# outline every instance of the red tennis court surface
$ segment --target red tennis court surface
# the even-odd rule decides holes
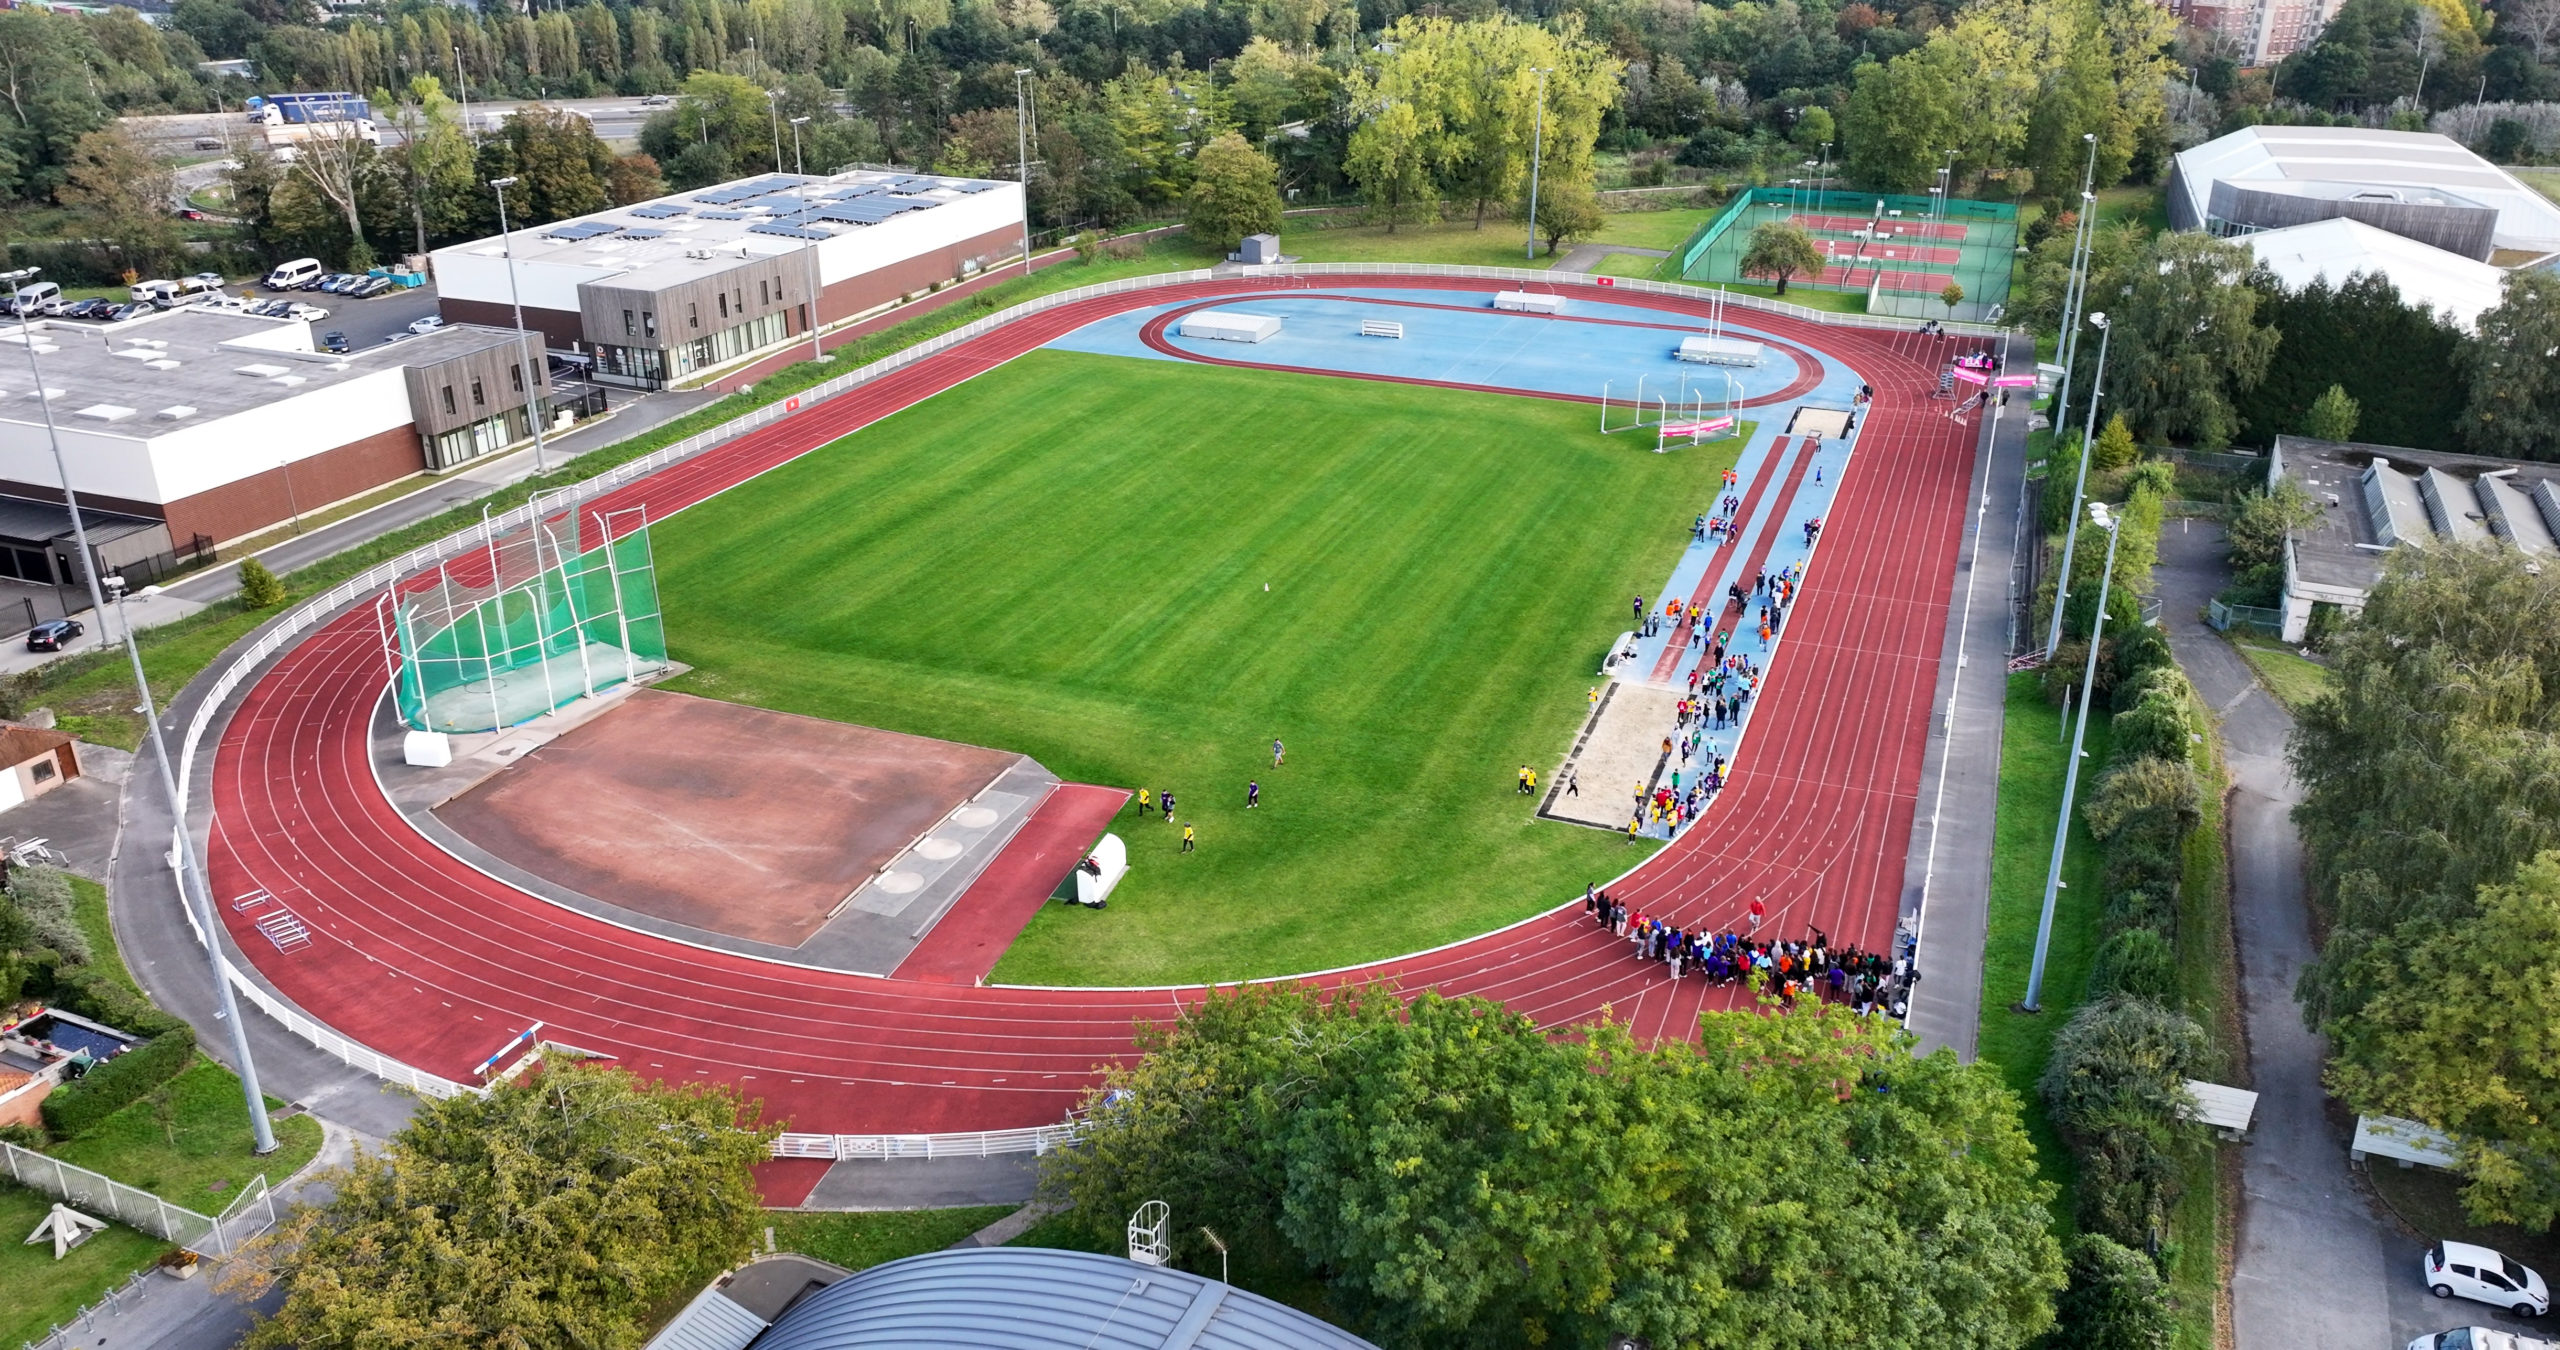
[[[1871,263],[1958,264],[1962,258],[1962,249],[1916,244],[1890,239],[1878,241],[1825,236],[1818,240],[1829,257],[1861,264]]]
[[[1056,1121],[1104,1063],[1129,1054],[1134,1020],[1173,1018],[1198,989],[1027,989],[834,974],[683,946],[546,903],[465,866],[414,830],[372,781],[366,738],[386,686],[372,613],[360,605],[314,629],[244,692],[215,749],[209,863],[217,894],[267,887],[310,926],[314,942],[281,954],[225,906],[234,941],[271,985],[323,1022],[390,1057],[459,1080],[511,1030],[540,1018],[560,1037],[670,1082],[730,1082],[803,1132],[917,1132],[1016,1127]],[[1732,925],[1756,895],[1781,933],[1816,922],[1838,941],[1882,948],[1895,926],[1975,436],[1927,402],[1947,343],[1753,313],[1754,328],[1830,354],[1877,388],[1805,590],[1762,694],[1757,729],[1727,788],[1698,823],[1611,889],[1643,912],[1682,925]],[[1735,1006],[1738,996],[1637,960],[1560,895],[1558,909],[1473,940],[1329,975],[1491,997],[1547,1025],[1611,1013],[1644,1038],[1693,1035],[1702,1008]],[[1222,279],[1095,296],[1030,315],[624,487],[582,508],[593,515],[645,504],[657,520],[1086,324],[1125,311],[1287,290],[1268,282]],[[1386,275],[1361,277],[1359,288],[1493,291],[1505,282]],[[1625,292],[1612,299],[1702,320],[1707,302]]]
[[[1967,226],[1946,222],[1899,220],[1888,217],[1880,219],[1858,216],[1823,214],[1797,214],[1789,217],[1791,222],[1812,231],[1821,232],[1848,233],[1873,227],[1885,238],[1942,240],[1961,242],[1967,238]]]
[[[1020,758],[1014,754],[654,690],[640,690],[436,809],[436,814],[464,837],[506,861],[577,892],[693,928],[788,947],[805,942],[865,880]]]

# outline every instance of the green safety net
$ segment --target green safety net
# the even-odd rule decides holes
[[[1788,288],[1865,292],[1870,313],[1995,323],[2006,308],[2017,241],[2016,210],[2009,204],[1958,199],[1941,204],[1926,196],[1769,187],[1746,190],[1684,243],[1678,254],[1682,279],[1693,284],[1770,284],[1771,277],[1744,275],[1739,268],[1754,229],[1770,221],[1793,220],[1806,226],[1839,262],[1821,277],[1793,277]],[[1962,287],[1963,299],[1951,309],[1941,298],[1949,281]]]
[[[574,701],[664,669],[668,655],[648,534],[644,527],[576,553],[563,537],[575,522],[554,521],[449,563],[434,587],[417,589],[395,607],[399,711],[410,728],[448,732],[479,732],[513,726]]]

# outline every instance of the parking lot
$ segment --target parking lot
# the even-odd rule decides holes
[[[236,293],[256,299],[287,298],[330,311],[327,318],[310,321],[315,342],[328,332],[344,332],[352,350],[363,350],[393,340],[394,335],[405,335],[410,322],[437,313],[436,289],[432,283],[413,289],[399,289],[372,299],[353,299],[312,291],[294,292],[273,291],[262,285],[242,285],[233,288]]]

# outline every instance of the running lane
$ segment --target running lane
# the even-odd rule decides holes
[[[217,897],[265,887],[312,927],[312,944],[280,954],[226,904],[222,915],[240,949],[270,984],[315,1017],[383,1053],[457,1080],[526,1023],[666,1080],[733,1082],[798,1130],[869,1133],[1003,1128],[1056,1121],[1103,1062],[1128,1054],[1134,1021],[1172,1017],[1198,990],[982,988],[811,970],[696,948],[592,919],[505,886],[435,847],[388,803],[373,776],[368,735],[386,687],[372,614],[364,605],[318,627],[253,683],[221,730],[212,768],[210,866]],[[1974,438],[1926,399],[1939,355],[1925,340],[1755,316],[1753,322],[1855,369],[1878,390],[1730,786],[1699,822],[1616,886],[1642,911],[1686,923],[1726,924],[1759,896],[1783,931],[1816,922],[1835,937],[1877,947],[1892,935]],[[1549,1024],[1612,1011],[1647,1036],[1692,1035],[1696,1012],[1733,998],[1635,959],[1569,904],[1490,935],[1327,977],[1377,978],[1496,998]],[[1112,295],[1044,312],[922,361],[608,495],[594,512],[644,505],[659,519],[1009,360],[1087,322],[1135,307],[1269,292],[1270,283],[1218,281]],[[1362,286],[1496,290],[1442,278],[1362,277]],[[1620,295],[1670,314],[1704,316],[1703,303]]]

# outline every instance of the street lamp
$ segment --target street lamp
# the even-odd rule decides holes
[[[2078,214],[2057,353],[2064,365],[2064,382],[2056,405],[2057,411],[2051,430],[2057,441],[2064,432],[2071,398],[2071,374],[2077,351],[2079,307],[2086,302],[2086,271],[2094,245],[2094,161],[2097,148],[2095,133],[2083,133],[2089,148]]]
[[[2089,514],[2095,523],[2108,532],[2110,541],[2098,602],[2098,610],[2089,642],[2080,703],[2066,773],[2066,780],[2044,894],[2028,989],[2019,1009],[2031,1013],[2040,1012],[2040,995],[2065,851],[2096,668],[2121,520],[2111,514],[2104,502],[2089,503]]]
[[[501,237],[509,280],[511,307],[518,332],[519,354],[525,365],[528,418],[532,428],[535,446],[537,476],[547,473],[547,449],[544,436],[539,396],[541,381],[521,347],[525,329],[507,219],[504,191],[520,181],[514,175],[490,180],[490,185],[496,193],[501,229]]]
[[[1543,94],[1546,78],[1553,68],[1536,68],[1537,83],[1535,109],[1533,117],[1533,160],[1531,189],[1529,201],[1528,237],[1525,255],[1528,261],[1535,262],[1535,242],[1538,229],[1537,212],[1542,151],[1543,109]]]
[[[2097,406],[2102,394],[2103,375],[2108,345],[2111,339],[2111,326],[2104,312],[2092,312],[2088,321],[2101,330],[2101,349],[2087,416],[2084,421],[2084,442],[2078,468],[2072,508],[2045,653],[2049,661],[2058,647],[2065,599],[2069,588],[2078,524],[2078,513],[2084,493],[2094,431]]]
[[[1027,69],[1015,69],[1014,74],[1017,85],[1017,177],[1023,191],[1022,253],[1025,276],[1029,276],[1032,270],[1030,237],[1028,227],[1029,201],[1027,143],[1027,87],[1024,82],[1031,71]]]
[[[243,1024],[239,1018],[209,894],[186,822],[183,806],[129,620],[122,607],[122,582],[117,578],[117,612],[141,701],[137,710],[146,717],[156,751],[158,769],[172,819],[182,901],[194,915],[211,964],[217,1000],[217,1017],[227,1026],[253,1134],[254,1152],[261,1156],[274,1152],[276,1147]],[[50,411],[49,394],[38,366],[33,321],[25,312],[23,284],[40,272],[39,268],[26,268],[0,274],[10,286],[43,417],[72,526],[81,568],[101,630],[99,645],[105,647],[106,600],[56,426]]]
[[[808,262],[808,281],[810,293],[808,312],[808,323],[812,344],[812,360],[820,359],[823,355],[821,342],[820,305],[822,290],[816,254],[816,239],[811,239],[803,246]],[[790,119],[794,157],[795,174],[799,179],[799,193],[802,206],[806,211],[806,180],[801,151],[801,126],[811,120],[805,115]]]
[[[471,138],[472,126],[468,102],[467,83],[464,77],[463,67],[458,45],[451,47],[457,79],[457,94],[467,141]]]

